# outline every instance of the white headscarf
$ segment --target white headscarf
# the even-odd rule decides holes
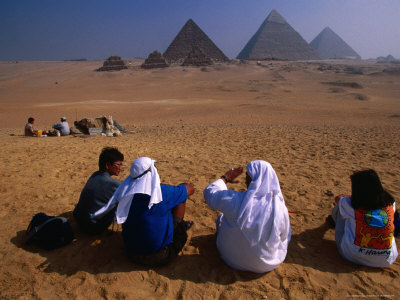
[[[280,187],[278,178],[272,166],[266,161],[257,160],[249,163],[246,168],[248,174],[252,180],[244,197],[238,212],[237,224],[252,247],[256,247],[261,254],[269,249],[275,249],[281,245],[281,242],[287,238],[290,231],[289,216]]]
[[[117,202],[118,206],[116,212],[116,216],[118,224],[122,224],[126,221],[134,194],[140,193],[149,195],[150,199],[148,207],[150,209],[153,205],[162,202],[162,197],[159,174],[154,164],[155,161],[147,157],[140,157],[133,162],[130,169],[130,174],[119,186],[110,199],[106,206],[102,208],[92,216],[96,217],[103,214],[111,204]]]

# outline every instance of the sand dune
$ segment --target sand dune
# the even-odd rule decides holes
[[[209,299],[335,299],[373,295],[394,299],[399,297],[400,260],[387,269],[376,269],[354,265],[342,258],[337,251],[333,231],[324,222],[334,203],[328,189],[335,195],[350,192],[350,173],[365,168],[374,168],[398,203],[400,195],[400,139],[400,86],[399,65],[368,62],[291,62],[233,63],[200,68],[191,68],[176,66],[160,70],[140,70],[140,60],[132,60],[129,69],[112,73],[93,72],[102,62],[0,62],[0,139],[3,145],[0,189],[2,197],[0,213],[2,228],[0,232],[0,299],[51,299],[66,298],[89,299],[154,299],[158,298]],[[50,215],[67,215],[75,229],[72,212],[87,179],[96,168],[99,153],[103,146],[116,146],[124,153],[127,166],[119,177],[120,181],[128,175],[130,163],[139,156],[149,156],[156,160],[162,181],[171,185],[189,181],[198,189],[188,201],[186,216],[195,222],[190,241],[174,264],[161,268],[149,269],[134,265],[126,258],[120,227],[96,237],[88,237],[77,232],[72,244],[54,251],[46,251],[21,244],[24,232],[33,214],[42,211]],[[254,158],[268,160],[276,170],[290,215],[293,234],[286,261],[274,271],[261,275],[232,270],[219,258],[215,243],[215,222],[218,212],[208,209],[201,192],[207,184],[220,177],[228,168],[245,165]],[[133,133],[118,138],[70,136],[59,138],[28,138],[21,135],[28,116],[36,117],[35,128],[47,129],[62,116],[66,116],[71,124],[75,119],[108,114]],[[245,189],[244,176],[239,184],[229,186],[238,190]]]

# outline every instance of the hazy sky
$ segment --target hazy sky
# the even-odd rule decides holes
[[[188,19],[192,18],[199,26],[228,57],[235,58],[263,22],[272,9],[276,9],[286,20],[309,44],[327,25],[344,40],[364,59],[391,54],[400,59],[400,0],[0,0],[0,60],[59,60],[83,58],[92,59],[104,59],[112,55],[118,55],[124,58],[147,57],[150,52],[157,50],[163,53]]]

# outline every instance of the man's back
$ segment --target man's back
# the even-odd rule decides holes
[[[148,207],[150,196],[143,194],[135,194],[132,201],[128,217],[126,221],[122,226],[123,228],[122,232],[125,244],[129,250],[136,254],[149,254],[154,253],[172,242],[174,229],[173,228],[173,222],[172,208],[187,200],[187,191],[185,185],[172,186],[161,184],[163,202],[153,205],[150,210]]]
[[[62,136],[69,135],[70,133],[69,125],[68,122],[64,121],[53,125],[53,128],[58,130],[60,131]]]
[[[111,177],[109,173],[105,171],[97,171],[93,173],[87,182],[81,193],[79,201],[74,210],[73,214],[80,227],[85,226],[90,226],[96,223],[91,219],[90,215],[98,210],[106,204],[107,204],[109,200],[121,182]]]

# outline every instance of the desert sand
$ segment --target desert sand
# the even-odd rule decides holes
[[[70,62],[0,62],[0,141],[2,145],[0,178],[1,203],[0,216],[0,299],[293,299],[400,298],[400,258],[390,268],[378,269],[354,265],[342,258],[337,250],[333,231],[324,221],[333,206],[334,195],[350,192],[350,175],[357,170],[373,167],[380,176],[384,186],[399,202],[400,196],[400,65],[369,61],[281,62],[241,63],[237,61],[200,68],[175,66],[156,70],[139,69],[142,60],[133,59],[128,62],[129,69],[117,72],[93,72],[102,65],[102,61]],[[127,259],[121,235],[121,227],[91,238],[76,231],[75,241],[64,247],[50,252],[22,244],[22,240],[32,215],[39,212],[68,217],[75,230],[72,212],[87,179],[97,168],[98,155],[104,146],[116,146],[125,154],[125,167],[118,179],[122,180],[128,175],[130,163],[139,156],[148,156],[156,160],[162,182],[175,185],[184,182],[191,182],[197,190],[187,203],[186,218],[196,223],[190,232],[191,238],[178,258],[168,266],[151,269],[135,265]],[[215,244],[215,222],[218,212],[206,207],[202,193],[203,189],[231,167],[242,166],[255,159],[268,160],[276,170],[290,215],[293,232],[286,260],[274,271],[262,275],[232,270],[220,259]],[[21,136],[28,117],[36,117],[35,129],[49,129],[65,115],[70,124],[85,117],[95,117],[109,114],[131,133],[120,137],[78,136],[35,138]],[[228,184],[229,189],[245,190],[244,174],[239,184]]]

